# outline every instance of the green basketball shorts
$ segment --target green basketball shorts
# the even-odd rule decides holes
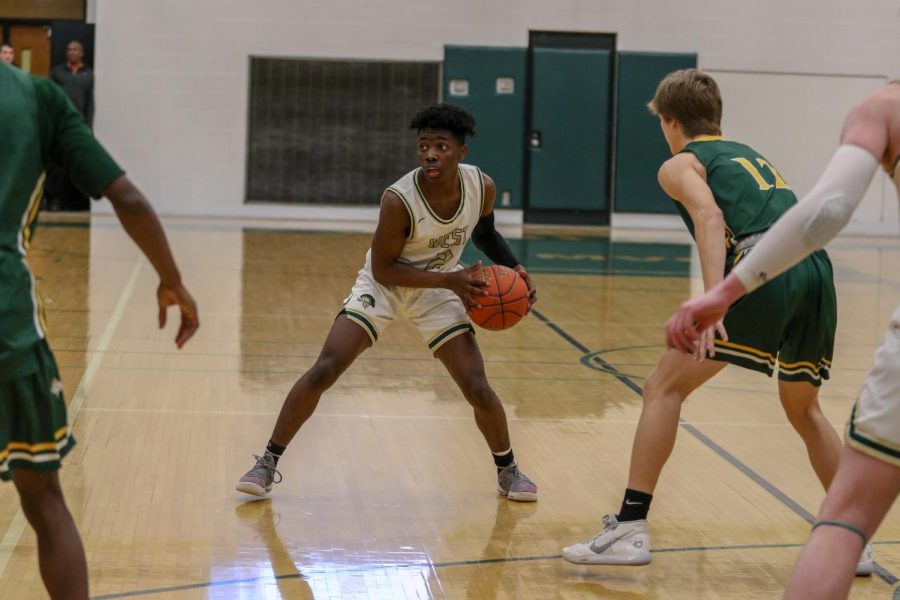
[[[22,377],[0,381],[0,478],[11,481],[15,469],[26,469],[36,471],[52,471],[60,468],[62,459],[75,444],[67,423],[66,407],[55,359],[46,341],[41,340],[33,349],[38,367],[36,371]]]
[[[837,318],[837,307],[832,265],[825,251],[820,249],[778,277],[735,303],[728,311],[723,321],[729,340],[717,339],[715,359],[772,375],[777,364],[780,379],[787,381],[804,381],[816,386],[829,377]],[[729,271],[745,254],[739,254],[730,258]]]

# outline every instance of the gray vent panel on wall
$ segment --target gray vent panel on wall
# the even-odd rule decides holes
[[[378,205],[382,190],[415,166],[414,134],[407,128],[412,116],[421,108],[437,100],[439,88],[439,62],[379,62],[267,58],[251,57],[246,201],[355,205]]]

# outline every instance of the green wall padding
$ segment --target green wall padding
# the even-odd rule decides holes
[[[683,54],[640,52],[618,52],[617,121],[614,184],[614,212],[676,214],[674,203],[662,190],[657,181],[658,169],[671,155],[659,126],[658,118],[650,114],[646,106],[653,96],[658,83],[669,73],[677,69],[697,67],[697,54]]]
[[[464,107],[475,116],[477,136],[468,140],[469,154],[464,162],[478,166],[497,183],[496,207],[521,209],[523,205],[523,176],[526,79],[526,48],[445,46],[443,85],[443,101]],[[450,95],[449,82],[455,79],[468,80],[469,88],[467,97]],[[513,78],[515,91],[510,94],[497,93],[496,85],[498,77]],[[508,204],[503,204],[506,191]]]

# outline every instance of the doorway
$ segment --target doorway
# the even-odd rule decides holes
[[[15,53],[14,64],[26,72],[34,75],[49,76],[51,65],[51,44],[50,27],[45,25],[15,24],[9,26],[9,43],[13,46]]]
[[[529,35],[528,62],[528,91],[526,102],[525,199],[525,222],[606,225],[610,219],[610,186],[614,79],[616,34],[602,34],[532,31]]]

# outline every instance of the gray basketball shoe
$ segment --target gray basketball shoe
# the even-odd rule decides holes
[[[533,502],[537,500],[538,494],[537,486],[526,476],[521,472],[516,464],[512,463],[498,472],[498,492],[510,500],[524,502]]]
[[[262,496],[271,491],[273,484],[277,484],[281,481],[282,477],[280,473],[275,467],[275,462],[273,457],[267,452],[261,457],[255,454],[256,463],[254,467],[250,470],[241,478],[236,486],[236,490],[256,496]]]

